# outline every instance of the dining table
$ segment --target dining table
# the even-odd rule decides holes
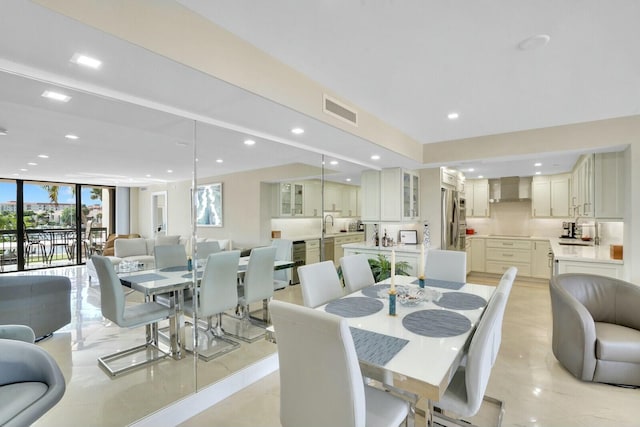
[[[206,262],[195,262],[194,268],[190,269],[187,265],[144,270],[140,265],[128,265],[124,268],[117,266],[116,271],[122,284],[143,294],[146,301],[155,300],[158,295],[168,296],[169,304],[172,310],[172,314],[169,319],[169,351],[173,358],[179,361],[183,356],[183,347],[185,342],[184,299],[185,290],[195,288],[202,277]],[[274,265],[274,270],[290,268],[296,266],[293,261],[275,260]],[[250,256],[239,258],[238,275],[242,275],[246,272]]]
[[[419,289],[417,277],[408,276],[394,276],[396,294],[395,315],[390,315],[389,304],[390,278],[316,308],[346,318],[350,326],[359,361],[364,372],[376,372],[378,377],[393,378],[393,387],[436,403],[440,400],[460,363],[465,353],[476,326],[496,288],[492,286],[426,279],[424,289]],[[408,300],[406,306],[399,302],[401,294],[417,295],[419,291],[422,298]]]

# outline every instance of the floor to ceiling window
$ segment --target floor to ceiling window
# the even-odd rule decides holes
[[[114,188],[38,181],[0,180],[0,272],[17,271],[79,264],[86,262],[87,258],[95,253],[100,253],[108,235],[113,228],[113,210]]]

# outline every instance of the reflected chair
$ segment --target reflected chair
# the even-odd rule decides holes
[[[204,260],[208,259],[209,255],[221,252],[221,249],[217,241],[212,241],[210,242],[198,242],[196,245],[196,255],[198,260]]]
[[[222,312],[235,308],[238,303],[237,280],[240,251],[226,251],[209,255],[197,294],[197,311],[195,307],[195,298],[186,300],[184,308],[185,313],[195,319],[196,313],[198,318],[207,319],[207,327],[204,334],[198,333],[196,345],[199,357],[206,361],[226,353],[238,347],[239,343],[224,337],[225,333],[222,327]],[[217,322],[214,327],[212,320],[217,315]]]
[[[0,327],[0,403],[0,425],[7,427],[18,427],[31,425],[59,402],[65,393],[66,386],[64,377],[58,365],[51,355],[41,348],[33,343],[35,336],[31,329],[22,325],[6,325]]]
[[[305,426],[309,427],[340,426],[397,426],[408,419],[409,405],[404,401],[384,391],[366,386],[363,381],[351,332],[346,319],[322,311],[275,300],[269,303],[277,340],[280,380],[280,420],[283,427]]]
[[[239,305],[242,309],[242,316],[240,320],[236,319],[229,319],[235,322],[232,327],[227,329],[228,333],[244,341],[253,342],[264,336],[266,332],[264,328],[269,325],[268,301],[272,298],[274,291],[273,287],[274,273],[274,267],[276,247],[261,247],[259,248],[254,248],[251,252],[243,282],[238,287]],[[250,316],[250,304],[260,301],[263,301],[263,319],[255,319]],[[254,324],[253,320],[258,320],[258,325]]]
[[[453,417],[453,413],[462,417],[470,417],[477,414],[484,399],[493,403],[499,407],[497,426],[501,425],[504,408],[503,402],[493,398],[486,397],[485,393],[493,365],[499,349],[495,344],[497,331],[502,328],[502,320],[508,297],[507,293],[495,291],[483,314],[471,339],[465,364],[458,367],[440,401],[436,403],[429,401],[429,425],[433,425],[434,421],[442,425],[446,422],[462,426],[474,426],[468,421]]]
[[[272,242],[272,246],[276,248],[275,260],[284,261],[292,261],[292,255],[293,241],[285,239],[274,239]],[[292,272],[292,268],[288,268],[275,271],[274,274],[274,290],[278,290],[283,289],[290,285]]]
[[[157,322],[167,319],[173,314],[171,309],[156,302],[145,302],[126,307],[125,302],[125,294],[111,262],[107,257],[94,255],[91,259],[96,269],[100,286],[101,300],[101,308],[103,316],[121,327],[131,328],[141,326],[146,326],[146,342],[135,347],[98,358],[99,365],[111,375],[114,376],[159,360],[169,355],[157,346]],[[143,351],[147,357],[143,360],[133,359],[130,364],[118,367],[115,366],[119,360]]]
[[[347,294],[355,292],[361,289],[375,284],[375,280],[369,264],[367,255],[363,254],[358,254],[354,255],[346,256],[340,259],[341,268]]]
[[[307,307],[314,308],[340,298],[344,295],[342,286],[340,283],[338,275],[333,261],[325,261],[317,263],[311,264],[298,267],[298,274],[300,281],[303,303]]]
[[[432,279],[464,283],[466,280],[466,253],[462,251],[442,250],[429,250],[426,255],[425,270],[425,278]]]
[[[155,268],[159,269],[175,267],[187,267],[187,259],[186,250],[184,245],[176,244],[178,245],[162,245],[154,247]]]

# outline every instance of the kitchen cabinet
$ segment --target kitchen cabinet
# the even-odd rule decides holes
[[[485,246],[485,251],[486,263],[485,270],[489,273],[502,274],[508,269],[513,266],[518,267],[518,274],[527,277],[531,275],[531,241],[527,240],[503,239],[486,239]]]
[[[532,180],[532,217],[561,217],[565,218],[570,216],[569,205],[570,174],[558,174],[560,175],[540,176],[535,176]]]
[[[471,238],[471,270],[475,272],[486,272],[485,259],[485,239],[481,238]]]
[[[572,182],[571,189],[571,202],[572,216],[592,217],[594,214],[594,196],[593,192],[594,188],[594,154],[588,154],[580,157],[571,175]]]
[[[475,179],[473,180],[466,180],[464,185],[466,209],[466,217],[490,217],[489,192],[489,184],[488,179]]]
[[[303,208],[304,216],[311,217],[321,217],[322,213],[322,207],[321,203],[322,199],[322,183],[318,180],[304,181],[304,197],[303,202],[304,210]]]
[[[342,185],[342,217],[354,217],[359,216],[359,203],[358,196],[360,191],[358,187],[350,185]]]
[[[329,182],[325,182],[324,191],[324,211],[334,212],[343,210],[342,185]]]
[[[285,182],[279,184],[279,195],[278,200],[279,212],[279,216],[283,217],[294,216],[303,216],[304,198],[304,185],[300,183]]]
[[[472,268],[472,254],[471,243],[471,239],[465,239],[465,243],[466,261],[466,273],[467,275],[471,272]]]
[[[576,261],[556,260],[557,268],[556,274],[573,273],[582,273],[599,275],[614,278],[623,279],[623,266],[619,264],[615,264],[602,262],[596,262],[590,261],[586,262],[580,261]]]
[[[624,198],[626,182],[624,178],[625,171],[624,160],[624,152],[613,152],[609,153],[599,153],[595,154],[594,163],[594,199],[595,217],[605,219],[618,219],[622,220],[624,217]]]
[[[551,276],[551,270],[550,243],[546,240],[535,240],[533,242],[531,254],[531,277],[546,279]]]
[[[380,220],[384,221],[399,222],[419,219],[419,196],[420,192],[419,183],[419,176],[414,172],[404,170],[400,168],[387,168],[380,171]]]
[[[311,239],[305,241],[305,247],[306,251],[305,256],[305,264],[312,264],[320,262],[320,243],[319,239]]]
[[[333,257],[334,263],[336,267],[340,264],[340,260],[344,255],[344,250],[342,245],[350,243],[355,243],[364,242],[364,233],[357,234],[352,234],[344,236],[334,236],[334,248]]]
[[[361,205],[361,220],[364,222],[380,222],[381,189],[380,176],[380,171],[372,170],[366,170],[361,173],[361,186],[360,193],[362,198]]]
[[[390,260],[392,248],[381,248],[356,244],[357,245],[349,245],[343,249],[344,251],[344,256],[359,254],[365,254],[370,259],[377,259],[380,254],[384,255],[388,259]],[[408,270],[407,271],[409,275],[417,276],[418,272],[418,264],[420,256],[420,252],[416,250],[405,250],[401,247],[393,247],[396,255],[396,262],[407,262],[408,266]]]

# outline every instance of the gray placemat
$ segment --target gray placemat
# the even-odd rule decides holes
[[[379,300],[367,297],[350,297],[348,298],[343,298],[332,301],[325,306],[325,310],[326,312],[349,318],[366,316],[380,311],[385,305]]]
[[[442,288],[453,290],[458,290],[462,288],[466,283],[459,282],[447,281],[427,278],[425,281],[425,286],[437,287]],[[418,285],[419,281],[417,279],[411,283]]]
[[[405,316],[402,321],[403,326],[408,330],[419,335],[430,337],[439,338],[456,336],[466,332],[471,328],[471,324],[470,320],[461,314],[445,310],[432,309],[430,310],[424,310],[413,312]]]
[[[387,364],[409,341],[404,339],[390,336],[374,332],[351,327],[351,332],[357,353],[358,359],[374,365],[383,366]]]
[[[361,292],[368,297],[375,298],[385,298],[389,295],[380,296],[379,292],[383,291],[387,295],[389,290],[390,286],[389,284],[382,284],[380,285],[373,285],[362,289]],[[395,286],[398,293],[404,289],[402,286]]]
[[[161,268],[160,271],[167,272],[175,272],[186,271],[188,270],[187,266],[171,266],[173,267],[169,267]]]
[[[461,292],[449,292],[443,293],[442,297],[438,301],[434,301],[435,304],[441,307],[456,310],[474,310],[483,307],[488,303],[485,299],[477,295]]]
[[[140,283],[167,279],[167,277],[154,273],[150,273],[146,274],[136,275],[123,277],[119,278],[123,281],[133,283]]]
[[[188,273],[180,276],[183,278],[188,279],[192,279],[193,277],[192,273]],[[200,279],[202,278],[203,274],[203,272],[202,271],[198,271],[197,274],[197,278]]]

